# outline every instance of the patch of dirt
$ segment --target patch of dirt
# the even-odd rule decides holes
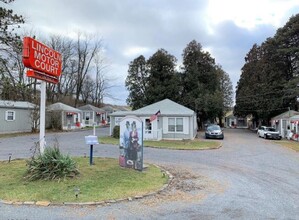
[[[188,170],[180,168],[166,167],[161,167],[164,169],[169,171],[173,176],[173,179],[169,185],[166,190],[154,196],[147,199],[143,200],[143,204],[149,206],[156,206],[161,204],[161,202],[183,201],[184,202],[201,201],[205,199],[210,193],[223,193],[226,187],[221,185],[216,181],[204,176],[197,175],[192,173]]]

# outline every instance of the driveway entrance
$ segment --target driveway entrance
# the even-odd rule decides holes
[[[222,148],[216,150],[194,151],[184,151],[144,148],[144,163],[154,163],[170,171],[174,176],[174,180],[166,191],[154,196],[136,200],[95,207],[55,207],[13,206],[0,203],[0,214],[2,219],[298,219],[299,213],[299,153],[280,146],[273,141],[260,138],[249,130],[225,129],[225,137]],[[62,150],[73,155],[82,155],[88,151],[88,147],[84,145],[84,133],[74,132],[72,133],[62,133],[57,136]],[[23,137],[7,139],[0,139],[0,159],[6,160],[9,151],[18,156],[28,156],[29,145]],[[118,158],[118,146],[97,145],[94,156]],[[82,144],[74,139],[82,134]],[[105,133],[105,130],[97,130],[98,133]],[[199,138],[204,138],[202,133]]]

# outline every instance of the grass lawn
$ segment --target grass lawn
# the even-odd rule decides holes
[[[35,134],[31,132],[21,132],[19,133],[14,133],[0,134],[0,138],[8,138],[22,136]]]
[[[188,150],[214,149],[218,148],[220,144],[218,141],[212,141],[200,140],[196,139],[194,140],[190,140],[176,141],[172,140],[152,141],[144,141],[144,146],[147,147],[163,148],[167,149]],[[107,136],[108,137],[100,137],[99,140],[101,144],[108,144],[119,145],[119,139]]]
[[[160,189],[167,181],[169,177],[162,175],[159,168],[151,165],[143,172],[122,168],[118,164],[118,160],[105,158],[94,158],[95,165],[89,166],[89,158],[72,158],[77,162],[77,166],[80,172],[80,176],[74,179],[68,179],[59,181],[27,181],[23,178],[26,168],[26,162],[23,160],[14,160],[9,163],[6,161],[0,161],[0,200],[19,201],[47,201],[60,203],[65,202],[90,202],[124,198],[131,196],[141,195],[147,193]],[[81,189],[78,198],[75,197],[75,188]]]
[[[279,141],[275,141],[275,143],[277,143],[285,147],[291,148],[292,149],[298,152],[299,152],[299,142],[295,141],[283,140]]]

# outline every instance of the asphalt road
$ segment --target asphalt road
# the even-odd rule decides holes
[[[272,141],[259,138],[253,133],[247,130],[231,129],[226,129],[222,148],[216,150],[194,151],[168,150],[148,148],[144,148],[144,159],[146,163],[154,163],[170,171],[174,176],[174,180],[167,190],[160,194],[142,199],[101,206],[72,207],[68,206],[52,206],[46,207],[6,205],[0,202],[0,219],[104,219],[299,219],[299,154],[292,150],[279,146]],[[84,144],[84,136],[92,134],[92,130],[87,131],[73,132],[46,135],[47,144],[52,144],[57,137],[62,151],[73,155],[80,155],[89,154],[89,147]],[[9,152],[14,158],[30,157],[30,149],[38,139],[37,135],[0,139],[0,160],[7,160]],[[114,146],[96,145],[94,156],[118,158],[118,148]],[[101,128],[96,130],[97,136],[108,135],[108,129]]]

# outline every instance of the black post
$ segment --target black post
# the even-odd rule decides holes
[[[90,145],[90,165],[93,165],[93,145]]]

